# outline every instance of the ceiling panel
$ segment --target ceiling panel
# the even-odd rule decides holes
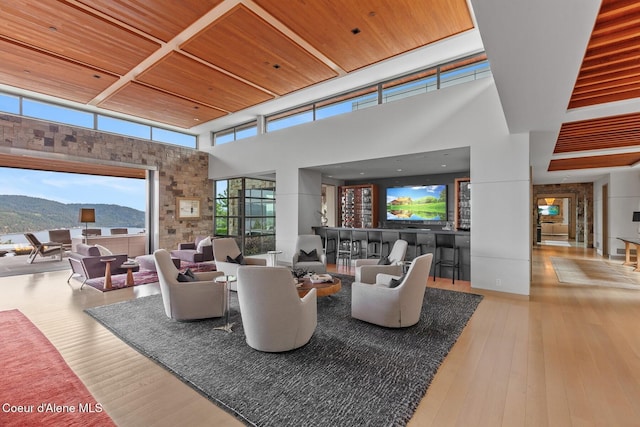
[[[631,114],[567,123],[564,123],[561,128],[554,151],[554,153],[564,153],[588,150],[605,149],[610,149],[637,146],[640,150],[640,113],[635,113]]]
[[[146,179],[146,170],[126,167],[93,163],[83,160],[83,162],[76,162],[58,159],[54,161],[50,158],[42,158],[19,155],[13,155],[0,153],[0,167],[6,167],[49,171],[75,173],[93,175]]]
[[[320,83],[346,76],[350,72],[474,27],[467,0],[360,0],[356,1],[242,0],[40,0],[36,1],[4,0],[0,2],[0,43],[5,54],[0,62],[0,84],[16,88],[21,95],[25,90],[52,96],[167,124],[186,128],[290,94]],[[367,73],[344,87],[363,86],[375,82],[375,73]],[[137,100],[133,94],[146,96]]]
[[[100,103],[99,106],[106,109],[131,114],[151,120],[166,123],[183,128],[189,128],[199,123],[211,120],[223,116],[224,112],[199,103],[195,102],[137,83],[131,82],[111,96]]]
[[[170,40],[206,13],[222,2],[222,0],[183,0],[177,1],[155,0],[77,0],[81,3],[165,42]]]
[[[583,61],[569,104],[569,108],[576,108],[640,97],[640,63],[637,59],[640,55],[640,2],[635,1],[603,0]]]
[[[106,73],[16,44],[0,39],[0,83],[17,86],[37,92],[73,101],[84,103],[88,102],[112,84],[117,81],[118,77]]]
[[[640,14],[640,2],[625,0],[603,0],[601,5],[569,103],[569,109],[613,102],[640,97]],[[590,119],[562,124],[553,153],[565,157],[550,160],[548,171],[566,171],[570,170],[632,166],[640,159],[640,113],[628,114]],[[591,155],[597,150],[624,150],[624,153],[602,153]],[[576,155],[568,159],[567,155]]]
[[[551,171],[558,171],[582,169],[621,167],[627,166],[629,167],[640,161],[640,153],[623,153],[619,154],[615,154],[598,156],[579,157],[566,159],[555,159],[551,160],[548,170]]]
[[[260,6],[345,70],[352,71],[473,28],[473,22],[465,0],[392,0],[349,1],[339,0],[313,1],[285,0],[253,0]]]
[[[36,1],[1,1],[0,6],[0,35],[57,55],[121,75],[125,74],[153,52],[159,48],[159,44],[78,8],[56,0],[40,0]]]
[[[273,96],[257,88],[232,77],[200,62],[174,51],[140,75],[135,79],[149,85],[163,89],[216,108],[230,112],[234,112],[273,98]]]
[[[279,95],[283,95],[325,80],[338,75],[331,68],[312,55],[243,5],[238,5],[208,27],[180,46],[182,50]]]

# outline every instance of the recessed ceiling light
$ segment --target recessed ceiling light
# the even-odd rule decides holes
[[[447,165],[446,164],[442,164],[441,167],[447,167]]]
[[[364,175],[365,173],[364,172],[360,172],[360,175]]]
[[[353,28],[351,31],[353,35],[356,35],[360,33],[362,31],[358,28]]]
[[[275,69],[279,69],[281,66],[278,64],[274,64],[273,67]]]
[[[100,79],[102,77],[99,75],[95,74],[92,76],[96,79]]]
[[[397,169],[397,172],[399,172],[403,171],[403,169]]]
[[[50,26],[48,29],[53,32],[56,32],[57,30],[58,29],[54,26]]]

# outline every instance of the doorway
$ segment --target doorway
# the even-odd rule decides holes
[[[537,200],[537,221],[539,228],[539,237],[538,242],[540,245],[561,246],[571,247],[576,245],[576,228],[574,215],[575,209],[575,199],[569,196],[549,195],[542,195]]]

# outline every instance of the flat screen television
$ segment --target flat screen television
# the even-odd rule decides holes
[[[441,185],[390,187],[386,188],[386,216],[387,220],[396,221],[447,221],[447,185],[443,184]]]
[[[539,215],[544,216],[555,216],[559,215],[559,209],[560,209],[559,205],[539,205],[538,208]]]

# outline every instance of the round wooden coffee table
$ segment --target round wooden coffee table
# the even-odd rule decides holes
[[[341,280],[334,277],[332,282],[316,283],[311,283],[311,280],[309,278],[305,278],[303,282],[297,284],[297,290],[301,298],[308,293],[312,288],[315,288],[318,297],[322,297],[332,295],[340,291],[341,287]]]

